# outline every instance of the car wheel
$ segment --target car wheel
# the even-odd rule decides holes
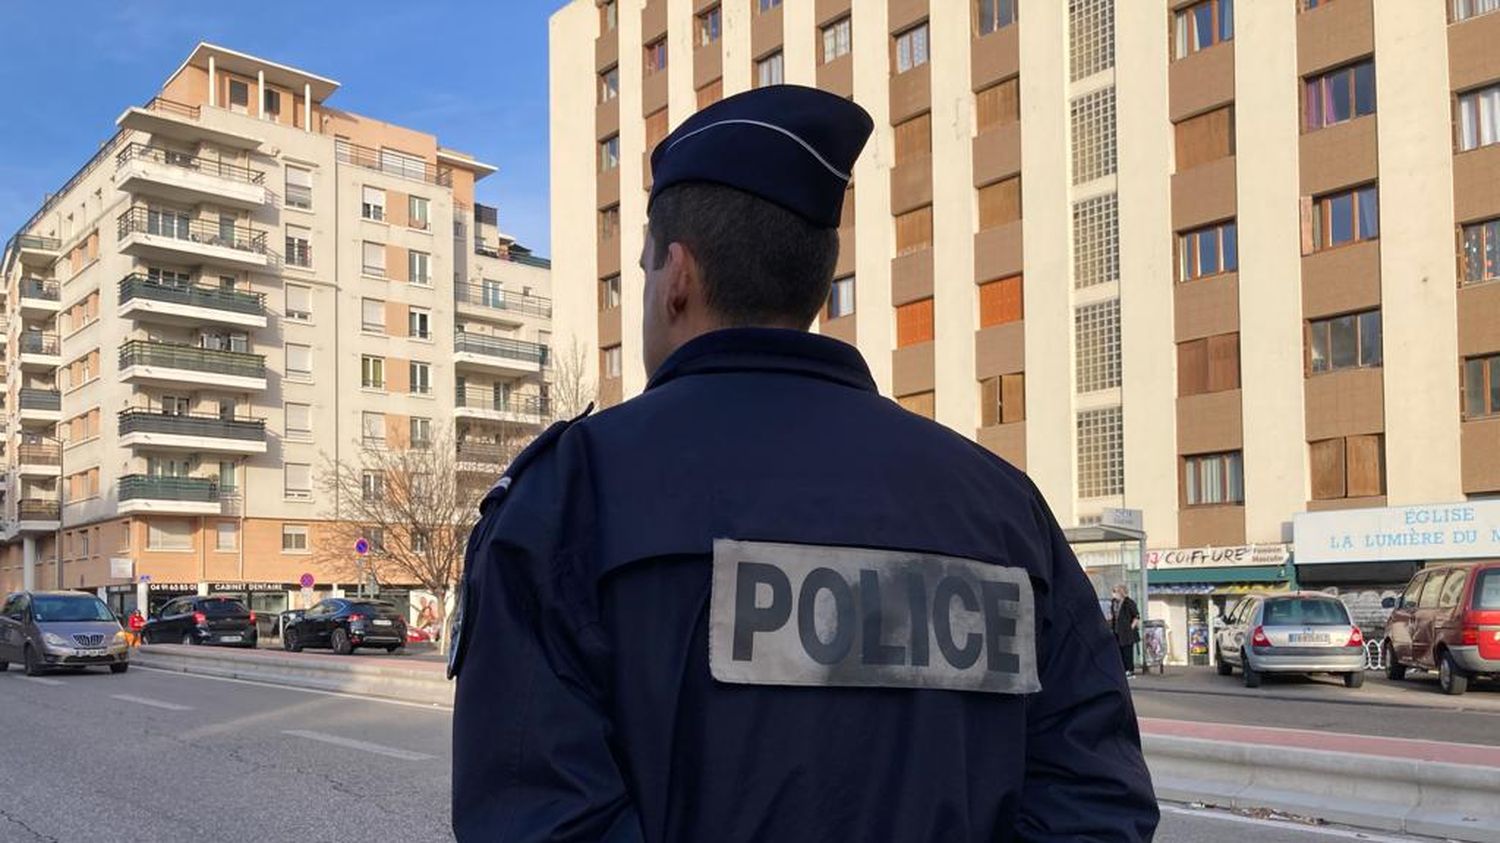
[[[1343,675],[1343,680],[1346,687],[1353,689],[1362,687],[1364,680],[1364,670],[1348,672]]]
[[[27,644],[24,650],[23,656],[24,670],[26,676],[36,677],[42,674],[43,669],[39,661],[34,648]]]
[[[6,672],[9,666],[8,662],[0,661],[0,672]]]
[[[1392,681],[1400,681],[1405,678],[1407,669],[1399,660],[1393,646],[1387,641],[1383,647],[1383,656],[1387,678]]]
[[[118,663],[110,664],[109,669],[112,674],[121,674],[126,673],[129,667],[129,662],[120,662]]]
[[[1233,666],[1225,660],[1221,651],[1216,646],[1216,671],[1219,676],[1231,676],[1233,671]]]
[[[1248,655],[1243,650],[1241,655],[1242,663],[1242,670],[1244,686],[1248,688],[1256,688],[1260,687],[1262,680],[1262,676],[1261,672],[1252,668]]]
[[[180,643],[185,646],[192,646],[198,643],[191,633],[185,633]]]
[[[293,652],[302,652],[302,646],[296,629],[286,629],[283,634],[283,646],[286,651]]]
[[[1449,695],[1460,695],[1466,692],[1468,684],[1468,678],[1455,663],[1450,653],[1444,650],[1439,659],[1439,684],[1442,691]]]
[[[385,649],[389,653],[394,654],[401,651],[403,648],[403,646],[398,644],[387,645]]]
[[[331,645],[334,652],[339,655],[348,655],[352,653],[354,648],[346,631],[342,629],[335,629],[331,635]]]

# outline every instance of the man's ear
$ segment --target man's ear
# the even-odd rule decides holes
[[[697,262],[691,252],[682,243],[672,242],[666,245],[667,256],[663,267],[665,278],[665,303],[669,315],[676,317],[686,312],[696,299],[702,299],[701,276]]]

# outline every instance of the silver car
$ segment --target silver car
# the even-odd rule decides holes
[[[1318,592],[1293,592],[1278,594],[1253,594],[1244,598],[1221,620],[1215,643],[1217,668],[1220,675],[1229,676],[1236,667],[1241,669],[1246,687],[1259,687],[1264,673],[1329,673],[1341,675],[1347,687],[1358,688],[1364,683],[1365,649],[1362,631],[1352,622],[1347,608],[1338,598]]]
[[[0,608],[0,670],[6,670],[11,662],[23,664],[27,676],[35,676],[49,669],[107,665],[113,673],[124,673],[129,667],[129,650],[125,635],[117,619],[103,601],[89,593],[65,591],[30,591],[10,594]]]

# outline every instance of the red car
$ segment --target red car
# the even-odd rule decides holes
[[[1412,579],[1389,618],[1382,650],[1389,679],[1402,680],[1409,668],[1437,670],[1441,689],[1452,696],[1466,692],[1471,678],[1500,678],[1500,562],[1437,565],[1420,571]]]

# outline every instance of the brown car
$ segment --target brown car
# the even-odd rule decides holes
[[[1389,679],[1402,680],[1410,667],[1438,671],[1440,687],[1446,694],[1464,694],[1471,679],[1483,677],[1500,678],[1500,562],[1438,565],[1422,570],[1413,577],[1390,616],[1382,649]]]

